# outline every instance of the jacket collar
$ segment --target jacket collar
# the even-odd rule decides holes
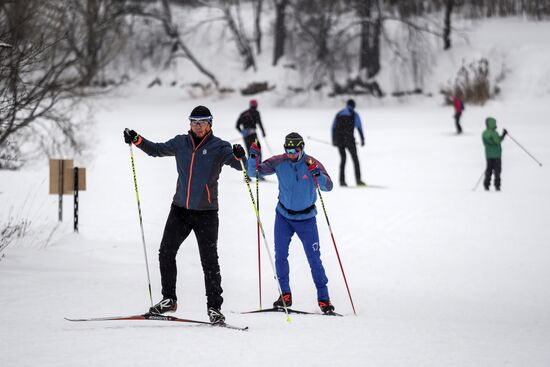
[[[212,138],[213,134],[212,130],[209,131],[203,138],[198,145],[195,145],[195,141],[193,135],[193,133],[190,129],[188,132],[188,138],[190,141],[192,145],[194,150],[195,150],[200,146],[205,144]]]

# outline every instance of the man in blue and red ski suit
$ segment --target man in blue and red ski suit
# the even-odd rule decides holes
[[[462,128],[460,124],[460,120],[462,113],[464,110],[464,105],[461,99],[457,96],[453,96],[453,103],[455,114],[454,113],[455,125],[457,130],[457,134],[461,134],[462,132]]]
[[[292,237],[296,232],[302,243],[316,288],[319,307],[325,313],[333,311],[335,307],[331,304],[327,285],[328,281],[320,256],[319,236],[316,221],[317,210],[315,204],[317,197],[315,178],[322,191],[331,191],[333,187],[332,181],[322,164],[312,157],[305,154],[303,138],[297,133],[291,133],[286,136],[284,145],[285,153],[271,157],[258,165],[259,172],[263,175],[276,174],[278,179],[279,199],[276,209],[276,214],[274,230],[275,246],[275,266],[282,293],[278,300],[273,303],[274,307],[288,307],[292,305],[292,299],[289,278],[289,265],[288,261],[289,247]],[[253,143],[249,150],[248,171],[256,170],[255,157],[261,154],[260,148]]]

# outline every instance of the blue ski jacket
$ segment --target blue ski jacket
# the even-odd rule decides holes
[[[223,165],[228,165],[237,170],[242,170],[239,160],[234,156],[230,143],[220,139],[209,132],[197,146],[190,134],[179,135],[164,143],[154,143],[141,136],[136,145],[147,154],[154,157],[175,156],[178,174],[176,192],[173,198],[173,204],[179,207],[194,210],[218,210],[218,179]]]
[[[332,181],[322,164],[313,157],[306,155],[304,151],[301,158],[294,162],[285,154],[277,155],[270,158],[259,164],[259,172],[263,175],[270,175],[274,173],[278,176],[279,201],[275,210],[285,217],[292,220],[304,220],[317,216],[317,211],[315,205],[317,198],[316,186],[312,175],[308,170],[306,162],[311,159],[319,165],[321,173],[317,178],[319,186],[322,191],[331,191],[333,187]],[[251,173],[256,170],[255,160],[249,158],[248,163],[248,169]]]

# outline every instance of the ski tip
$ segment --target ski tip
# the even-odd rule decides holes
[[[236,326],[224,323],[212,323],[211,326],[216,327],[226,328],[229,329],[241,331],[248,331],[250,327],[246,326],[242,327],[238,326]]]
[[[336,316],[343,317],[343,315],[335,312],[334,311],[328,312],[327,312],[322,315],[331,316]]]

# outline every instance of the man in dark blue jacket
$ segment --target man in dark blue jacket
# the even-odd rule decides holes
[[[198,105],[190,114],[190,129],[187,135],[179,135],[164,143],[153,143],[127,128],[124,132],[125,143],[132,143],[152,157],[175,156],[178,173],[177,187],[165,227],[159,251],[159,258],[163,299],[150,309],[150,313],[174,312],[177,308],[176,283],[177,274],[176,255],[181,244],[193,230],[198,243],[206,290],[208,315],[212,323],[222,323],[226,320],[220,310],[223,302],[220,270],[218,261],[217,246],[219,221],[218,214],[218,179],[223,165],[228,165],[237,170],[242,170],[239,160],[245,158],[245,152],[241,145],[236,144],[232,147],[229,143],[214,136],[212,132],[212,116],[208,108]]]
[[[362,147],[365,143],[361,120],[358,114],[355,110],[355,101],[351,99],[348,100],[345,108],[337,113],[333,121],[332,128],[332,142],[334,146],[338,147],[341,159],[339,180],[341,186],[347,186],[345,178],[346,149],[350,152],[354,165],[356,182],[358,186],[365,186],[365,183],[361,179],[361,173],[354,135],[354,130],[357,129],[359,133]]]
[[[324,313],[335,311],[331,303],[327,286],[328,280],[321,259],[319,237],[316,221],[317,210],[315,204],[317,197],[315,177],[322,191],[331,191],[333,187],[331,179],[323,165],[314,158],[305,154],[303,138],[297,133],[291,133],[286,136],[284,145],[285,153],[271,157],[259,165],[259,172],[264,175],[276,174],[278,179],[279,195],[279,201],[276,208],[275,229],[275,264],[277,276],[281,287],[282,295],[273,303],[274,307],[292,306],[292,299],[289,281],[289,265],[288,261],[289,247],[292,236],[296,233],[302,242],[317,291],[317,297],[319,306]],[[255,157],[259,155],[261,151],[257,145],[253,144],[250,148],[250,158],[248,162],[248,170],[255,170]]]

